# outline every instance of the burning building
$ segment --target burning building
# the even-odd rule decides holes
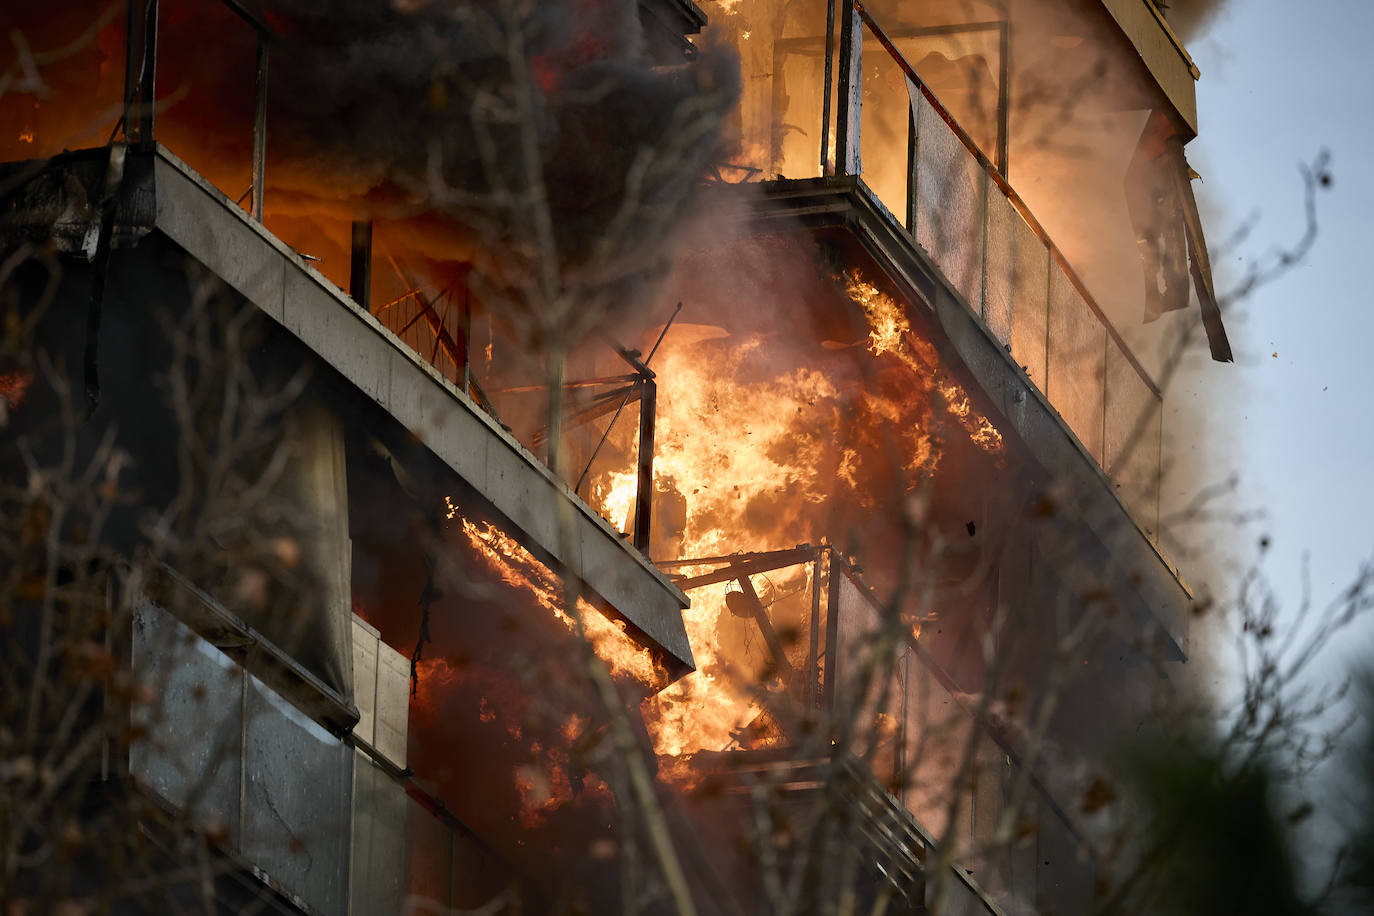
[[[311,0],[134,0],[23,12],[4,91],[0,208],[7,326],[1,392],[15,502],[31,517],[45,468],[85,466],[102,553],[35,553],[33,582],[86,582],[102,598],[84,641],[129,673],[68,779],[137,796],[160,863],[174,863],[181,833],[206,838],[200,868],[157,887],[167,901],[297,912],[827,912],[835,900],[886,912],[1082,912],[1110,873],[1105,755],[1117,730],[1140,720],[1188,647],[1189,593],[1158,544],[1164,415],[1152,332],[1197,302],[1213,357],[1230,359],[1182,146],[1196,133],[1192,62],[1151,0],[755,0],[519,3],[318,3]],[[105,869],[75,855],[7,871],[18,898],[108,899]],[[15,593],[16,655],[46,659],[54,632],[39,587]],[[6,755],[50,756],[68,731],[8,730]]]

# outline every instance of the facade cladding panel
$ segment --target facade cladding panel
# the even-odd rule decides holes
[[[145,710],[143,723],[149,737],[130,746],[130,773],[169,805],[191,812],[193,820],[205,825],[218,824],[226,828],[232,843],[239,841],[240,786],[242,777],[243,669],[155,603],[146,603],[133,615],[133,670],[158,700]]]
[[[1105,362],[1105,468],[1117,485],[1117,492],[1147,533],[1153,536],[1158,530],[1161,446],[1163,413],[1160,400],[1150,389],[1116,343],[1108,339]]]
[[[351,798],[351,749],[162,608],[147,603],[135,618],[133,651],[135,671],[162,699],[148,719],[148,736],[132,746],[130,753],[131,775],[171,806],[192,810],[200,823],[226,826],[232,845],[279,889],[321,913],[344,912],[346,904]]]
[[[346,909],[349,842],[351,749],[249,674],[245,707],[244,786],[242,852],[290,893],[306,901],[320,912],[333,913]]]
[[[982,279],[984,199],[987,177],[980,165],[920,91],[908,80],[908,85],[917,137],[915,219],[914,234],[918,245],[924,248],[949,281],[976,312],[980,307]]]
[[[1048,285],[1049,253],[1045,244],[1019,214],[1013,214],[1013,273],[1011,354],[1016,363],[1024,368],[1031,382],[1041,391],[1046,389]]]
[[[352,644],[353,676],[355,688],[353,700],[360,716],[354,728],[354,734],[375,747],[376,743],[376,720],[379,636],[379,631],[354,614],[352,624]]]

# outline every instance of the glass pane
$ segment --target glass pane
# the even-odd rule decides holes
[[[1042,804],[1037,824],[1038,857],[1044,864],[1038,875],[1038,899],[1049,912],[1084,912],[1090,910],[1093,897],[1093,874],[1075,836],[1058,814],[1046,804]]]
[[[1019,214],[1015,214],[1013,224],[1013,247],[1012,358],[1025,368],[1032,382],[1043,392],[1046,387],[1046,345],[1048,278],[1048,250],[1045,245]]]
[[[983,199],[987,177],[981,166],[919,90],[909,84],[916,121],[918,155],[915,197],[916,239],[974,310],[981,313],[981,283],[980,268],[983,244]]]
[[[907,225],[911,110],[907,79],[899,65],[865,27],[863,49],[863,72],[860,148],[863,181],[901,224]]]
[[[450,897],[450,874],[452,866],[452,833],[447,825],[414,799],[409,799],[408,819],[409,861],[407,888],[409,897],[414,898],[409,905],[422,911],[435,908],[425,906],[430,902],[441,905],[435,912],[442,912],[448,905]]]
[[[1162,422],[1161,401],[1114,341],[1109,340],[1106,353],[1105,430],[1105,467],[1123,501],[1141,527],[1153,538],[1157,535],[1158,525]]]
[[[1022,220],[1008,199],[994,185],[988,187],[985,270],[984,319],[998,342],[1008,347],[1012,342],[1014,274],[1014,252],[1016,224]]]
[[[740,103],[727,126],[728,138],[734,146],[723,174],[726,180],[771,179],[779,175],[789,178],[819,177],[824,93],[824,54],[827,0],[799,0],[780,12],[775,4],[746,0],[705,0],[701,5],[709,20],[711,35],[733,47],[740,61],[742,94]]]
[[[233,202],[243,198],[243,207],[248,208],[252,196],[246,194],[251,185],[257,49],[257,33],[225,4],[200,0],[161,0],[159,5],[156,95],[161,107],[155,119],[155,138],[218,188]]]
[[[453,834],[452,906],[461,910],[474,910],[488,903],[505,889],[511,880],[508,866],[474,836],[461,828],[456,828]]]
[[[1086,449],[1099,463],[1103,463],[1103,400],[1106,329],[1056,261],[1051,261],[1048,348],[1047,396]]]
[[[852,728],[853,752],[869,762],[875,775],[885,783],[896,776],[902,762],[902,731],[906,689],[906,646],[898,645],[888,659],[875,656],[877,638],[884,625],[884,613],[868,590],[859,586],[839,569],[832,567],[832,575],[840,576],[837,624],[835,700],[834,708],[838,726]]]
[[[771,140],[773,163],[769,173],[759,176],[770,179],[777,176],[788,178],[818,177],[821,173],[820,164],[824,76],[824,31],[819,36],[780,40],[777,44],[771,103],[773,119]]]
[[[957,771],[973,725],[973,720],[941,681],[934,674],[929,657],[918,651],[911,660],[905,724],[905,772],[907,777],[903,791],[903,804],[931,834],[938,837],[943,835],[947,822],[951,775]],[[955,830],[954,841],[959,848],[967,848],[971,838],[969,808],[965,802],[962,816]]]
[[[836,663],[834,696],[836,711],[848,711],[859,698],[861,685],[859,681],[865,654],[882,625],[882,619],[877,609],[851,580],[836,568],[831,575],[839,575],[839,607],[833,610],[838,616],[836,627]]]

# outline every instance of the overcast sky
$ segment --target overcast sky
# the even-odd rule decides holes
[[[1227,323],[1239,357],[1236,366],[1210,365],[1175,395],[1197,401],[1219,423],[1205,447],[1218,480],[1231,468],[1241,476],[1238,504],[1267,511],[1268,519],[1243,536],[1221,528],[1218,537],[1250,541],[1265,532],[1273,538],[1271,566],[1277,584],[1296,602],[1301,555],[1311,551],[1314,590],[1319,597],[1333,594],[1374,551],[1374,307],[1371,294],[1374,133],[1374,4],[1366,0],[1235,0],[1188,46],[1203,74],[1198,84],[1199,136],[1188,148],[1189,159],[1205,180],[1198,188],[1207,209],[1209,240],[1215,248],[1252,213],[1261,219],[1250,238],[1218,264],[1218,287],[1226,288],[1250,259],[1297,239],[1304,225],[1300,162],[1310,162],[1322,148],[1330,149],[1333,186],[1319,198],[1320,237],[1308,261],[1252,297]]]

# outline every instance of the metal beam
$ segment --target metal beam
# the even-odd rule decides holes
[[[349,292],[350,296],[364,311],[371,312],[370,305],[373,228],[372,221],[353,221],[351,232],[351,258]]]
[[[812,602],[808,644],[806,693],[805,698],[806,709],[816,707],[820,699],[818,692],[818,668],[820,613],[820,587],[824,552],[818,552],[813,563],[812,586]]]
[[[809,545],[801,545],[794,548],[766,553],[742,555],[740,559],[712,572],[693,577],[676,580],[675,585],[684,592],[698,587],[725,582],[743,575],[751,575],[808,562],[818,556],[818,549]],[[674,565],[690,565],[709,561],[675,561]]]
[[[154,98],[157,46],[158,0],[129,0],[126,36],[126,71],[123,120],[125,139],[137,149],[146,150],[152,148],[154,141]]]
[[[831,175],[833,171],[828,164],[830,156],[830,125],[832,109],[831,88],[834,75],[835,7],[838,0],[827,0],[827,15],[824,63],[824,72],[820,160],[821,175]]]
[[[863,24],[855,0],[843,0],[840,39],[839,79],[837,93],[836,175],[859,175],[862,171],[860,148],[860,132],[862,89],[862,62]]]
[[[577,427],[614,411],[617,415],[620,409],[631,401],[638,400],[643,394],[643,381],[636,381],[632,384],[597,395],[589,405],[578,409],[565,417],[565,430]],[[548,442],[548,429],[541,429],[536,431],[532,437],[532,444],[537,448]],[[562,388],[566,390],[571,386],[565,383]]]
[[[826,632],[824,678],[822,698],[822,709],[828,712],[833,712],[837,677],[839,598],[839,577],[843,574],[836,564],[837,554],[831,549],[826,607]]]
[[[647,556],[650,548],[653,488],[653,463],[655,443],[656,405],[656,383],[652,377],[646,375],[640,383],[639,410],[639,431],[637,471],[637,487],[633,536],[634,546]]]
[[[269,52],[268,35],[260,29],[257,33],[257,54],[255,84],[255,112],[253,136],[252,183],[252,215],[260,222],[263,218],[263,207],[265,178],[267,91]]]

